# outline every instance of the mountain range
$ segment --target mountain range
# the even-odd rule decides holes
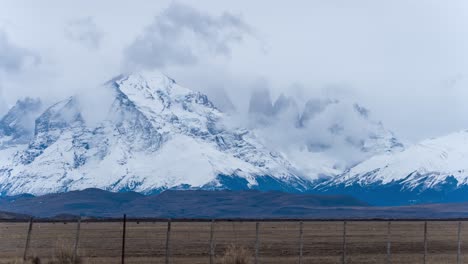
[[[154,220],[154,218],[165,219],[292,219],[430,219],[464,218],[468,217],[468,203],[453,203],[384,207],[370,206],[366,203],[345,195],[322,195],[302,193],[268,192],[249,190],[238,191],[220,190],[186,190],[182,191],[168,190],[158,194],[144,195],[132,191],[119,193],[110,192],[97,189],[86,189],[81,191],[74,191],[40,196],[22,195],[7,197],[0,197],[0,220],[17,219],[27,219],[31,216],[48,220],[65,220],[77,219],[80,215],[83,219],[104,218],[120,218],[125,214],[130,218]],[[13,212],[7,213],[1,211]]]
[[[157,71],[143,71],[119,76],[96,88],[98,93],[85,96],[77,95],[48,106],[36,99],[19,100],[0,120],[0,195],[30,194],[39,195],[95,188],[116,192],[134,191],[145,194],[155,194],[167,189],[186,190],[196,189],[211,190],[247,190],[348,194],[372,204],[392,205],[417,203],[465,201],[464,193],[468,184],[465,162],[468,152],[468,132],[464,131],[412,145],[404,144],[380,122],[374,120],[369,110],[357,103],[348,100],[328,98],[313,98],[301,104],[291,97],[280,95],[274,102],[267,91],[255,91],[250,102],[247,122],[239,124],[231,113],[224,113],[204,94],[182,87],[172,79]]]
[[[0,198],[0,212],[4,210],[10,212],[38,217],[72,216],[99,217],[121,217],[124,213],[131,217],[184,218],[250,218],[254,217],[261,218],[299,217],[304,214],[313,217],[320,217],[317,211],[339,207],[345,208],[350,207],[367,207],[367,204],[349,196],[337,195],[320,195],[299,193],[265,192],[248,190],[240,191],[214,190],[210,191],[198,190],[186,190],[182,191],[168,190],[158,194],[144,195],[134,192],[115,193],[96,189],[85,189],[85,190],[39,196],[23,195]]]

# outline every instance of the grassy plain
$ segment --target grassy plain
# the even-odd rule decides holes
[[[346,225],[345,255],[343,244],[344,223],[339,221],[322,222],[312,221],[303,221],[302,263],[342,263],[343,255],[347,263],[386,263],[387,257],[388,238],[390,239],[391,263],[424,263],[424,221],[402,221],[392,222],[390,226],[391,234],[388,236],[388,221],[348,221]],[[256,222],[225,221],[216,223],[206,222],[172,222],[168,250],[170,263],[210,263],[210,251],[213,244],[215,263],[222,263],[223,255],[230,245],[243,247],[254,262],[256,239]],[[120,263],[122,248],[122,222],[81,222],[77,254],[83,263]],[[258,263],[299,263],[301,246],[300,223],[288,221],[276,222],[259,222],[258,237]],[[165,263],[166,251],[167,222],[142,222],[128,221],[126,228],[125,253],[125,263]],[[44,264],[65,250],[72,253],[76,241],[77,223],[73,222],[40,223],[33,224],[27,257],[39,257]],[[426,263],[457,263],[458,239],[458,222],[446,221],[429,221],[427,225],[427,250]],[[5,223],[0,223],[0,263],[21,263],[28,231],[28,223]],[[462,263],[468,263],[468,255],[463,259],[463,254],[468,252],[468,227],[462,223],[461,242]]]

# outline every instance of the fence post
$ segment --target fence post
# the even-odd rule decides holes
[[[77,257],[77,252],[79,243],[80,229],[81,221],[81,217],[79,217],[77,222],[77,226],[75,240],[74,248],[73,253],[72,263],[76,263]]]
[[[346,255],[347,245],[346,243],[347,221],[344,221],[343,224],[343,234],[342,251],[342,264],[345,264],[346,262]]]
[[[29,221],[28,230],[25,246],[23,257],[23,263],[25,263],[27,256],[28,251],[30,242],[31,234],[33,223],[33,218],[31,217]]]
[[[124,264],[125,258],[125,249],[126,233],[126,214],[124,214],[123,217],[123,227],[122,238],[122,242],[121,259],[121,263]]]
[[[425,221],[424,224],[424,258],[423,263],[426,264],[427,262],[427,221]]]
[[[210,264],[213,264],[214,262],[214,244],[213,238],[214,236],[214,218],[211,222],[210,235]]]
[[[300,233],[299,250],[299,263],[302,264],[303,262],[303,232],[303,221],[300,221]]]
[[[461,264],[461,235],[462,223],[460,222],[458,222],[458,236],[457,240],[458,238],[457,247],[457,264]]]
[[[170,242],[171,224],[171,219],[169,219],[167,225],[166,243],[165,256],[165,263],[168,264],[169,264],[170,246]]]
[[[387,228],[387,256],[386,263],[389,264],[391,263],[391,221],[388,221]]]
[[[259,262],[258,263],[259,247],[259,222],[256,222],[256,233],[255,250],[255,264],[258,264]]]

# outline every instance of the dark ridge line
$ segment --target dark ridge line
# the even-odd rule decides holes
[[[455,221],[467,222],[468,218],[303,218],[234,218],[156,218],[132,218],[127,217],[126,222],[148,223],[155,222],[161,223],[170,222],[178,222],[182,223],[187,222],[346,222],[389,222],[387,221],[396,222],[457,222]],[[78,219],[65,219],[39,218],[32,218],[33,223],[76,223]],[[103,223],[107,222],[111,223],[119,222],[123,222],[123,218],[108,218],[90,219],[82,218],[81,223]],[[30,219],[0,219],[0,223],[28,223]]]

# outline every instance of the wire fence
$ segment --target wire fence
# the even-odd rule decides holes
[[[241,250],[250,263],[435,263],[464,263],[463,255],[468,249],[464,243],[467,235],[464,231],[465,221],[361,221],[259,220],[192,220],[130,219],[125,218],[116,220],[108,221],[79,220],[75,221],[52,221],[4,222],[0,223],[0,263],[26,263],[33,260],[50,261],[67,258],[69,263],[227,263],[226,255],[230,248]]]

